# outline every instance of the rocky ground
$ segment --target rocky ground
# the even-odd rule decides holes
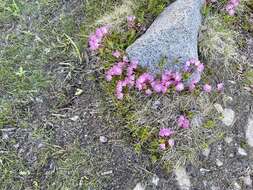
[[[207,134],[212,141],[200,149],[198,144],[192,144],[184,149],[196,149],[193,160],[184,162],[179,166],[174,165],[170,171],[164,166],[162,161],[152,163],[148,151],[136,152],[131,134],[119,118],[113,116],[108,110],[114,110],[113,106],[108,108],[111,98],[105,96],[104,90],[99,81],[97,59],[89,55],[81,35],[85,36],[86,29],[82,29],[82,24],[89,23],[90,15],[101,6],[108,4],[108,11],[111,11],[110,4],[121,5],[122,1],[93,1],[97,9],[82,1],[38,1],[31,3],[27,1],[16,1],[16,5],[5,0],[4,9],[0,6],[0,14],[7,10],[11,10],[13,15],[1,16],[0,32],[2,32],[1,43],[3,48],[0,61],[9,60],[8,64],[13,64],[16,73],[21,61],[26,73],[26,79],[39,87],[24,83],[24,84],[33,87],[22,94],[9,88],[10,84],[16,85],[13,89],[22,88],[14,82],[21,78],[4,80],[0,77],[2,82],[0,92],[1,96],[0,133],[0,185],[1,189],[70,189],[137,190],[148,189],[174,190],[178,189],[201,190],[252,190],[253,171],[253,129],[252,90],[249,85],[245,85],[244,70],[233,73],[214,67],[215,79],[222,79],[226,85],[224,93],[215,101],[203,107],[210,106],[213,111],[209,117],[219,114],[224,116],[218,120],[218,128],[203,131],[203,137]],[[238,29],[246,42],[240,49],[240,56],[244,56],[247,63],[252,64],[253,48],[253,37],[251,32]],[[166,104],[170,97],[154,97],[144,101],[152,105],[159,105],[154,112],[168,122],[165,116],[170,108]],[[34,67],[41,69],[49,75],[49,84],[44,88],[40,87],[41,80],[33,76]],[[13,51],[18,43],[17,49],[35,49],[39,52]],[[3,105],[10,105],[12,114],[5,114]],[[194,125],[193,131],[201,127],[203,123],[199,120]],[[216,61],[210,58],[209,65]],[[66,33],[74,42],[66,38]],[[1,72],[11,76],[16,74]],[[79,52],[74,48],[76,42]],[[30,95],[38,89],[37,93]]]

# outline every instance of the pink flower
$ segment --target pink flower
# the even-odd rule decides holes
[[[109,27],[110,26],[104,26],[100,28],[100,29],[104,36],[108,33]]]
[[[239,4],[240,2],[240,0],[230,0],[226,6],[226,8],[225,8],[229,15],[232,16],[235,14],[235,10]]]
[[[99,49],[99,48],[101,44],[100,44],[102,40],[108,32],[108,27],[106,26],[104,26],[100,28],[97,28],[95,33],[91,34],[88,41],[89,46],[92,51],[94,51],[98,49]]]
[[[217,90],[220,92],[224,90],[224,84],[223,83],[219,83],[218,85],[217,83]]]
[[[202,72],[204,71],[204,64],[199,64],[197,67],[197,71]]]
[[[127,16],[127,21],[130,22],[134,22],[136,18],[135,16],[131,15],[132,16]]]
[[[162,137],[168,137],[174,134],[174,131],[172,129],[168,128],[161,128],[159,132],[159,136]]]
[[[138,90],[142,90],[146,88],[148,84],[154,83],[153,82],[154,78],[151,74],[147,73],[143,73],[136,81],[136,86]]]
[[[153,82],[152,81],[151,85],[153,89],[156,93],[158,93],[162,92],[163,86],[160,81],[157,80]]]
[[[195,83],[191,83],[188,87],[190,92],[192,92],[195,88],[196,87]]]
[[[122,92],[123,91],[123,87],[127,86],[126,85],[126,83],[125,82],[120,80],[120,81],[117,82],[116,89],[116,93],[115,93],[117,98],[120,100],[122,100],[124,95]]]
[[[174,73],[174,79],[176,82],[180,82],[182,79],[182,77],[180,73],[179,72],[175,72],[177,73]]]
[[[106,72],[106,80],[108,81],[112,80],[112,77],[115,76],[120,76],[123,72],[124,67],[125,69],[126,63],[124,62],[119,62],[117,63]]]
[[[207,84],[206,83],[203,87],[203,91],[209,93],[210,93],[212,89],[211,85]]]
[[[184,84],[180,82],[180,84],[179,82],[176,86],[176,91],[180,92],[180,91],[184,90]]]
[[[195,71],[193,70],[196,70],[200,72],[203,72],[204,68],[204,64],[202,63],[197,59],[191,58],[193,59],[188,60],[185,64],[183,69],[185,72],[189,72],[191,73]]]
[[[104,35],[103,31],[99,28],[98,28],[95,33],[97,38],[97,39],[101,40],[104,36]]]
[[[178,119],[177,123],[178,121],[178,126],[185,129],[190,127],[190,123],[188,119],[183,115],[181,115]]]
[[[135,26],[135,22],[136,18],[135,16],[128,16],[127,18],[128,28],[133,28]]]
[[[170,139],[169,138],[168,143],[171,147],[174,147],[175,143],[174,139]]]
[[[166,145],[164,143],[159,145],[161,150],[165,150],[166,149]]]
[[[230,16],[234,16],[235,14],[235,10],[234,9],[230,9],[229,11],[228,9],[228,12]]]
[[[106,75],[106,79],[107,81],[111,81],[112,79],[112,74],[111,76],[108,72]]]
[[[146,89],[148,90],[145,90],[145,94],[148,96],[149,96],[153,93],[152,92],[150,89]]]
[[[121,55],[121,53],[117,50],[113,52],[112,55],[117,58],[119,58]]]
[[[230,3],[234,5],[236,7],[239,5],[240,1],[241,0],[230,0]]]
[[[123,62],[127,62],[125,63],[129,62],[129,60],[127,56],[123,56]]]
[[[194,64],[197,68],[201,63],[199,60],[195,60]]]

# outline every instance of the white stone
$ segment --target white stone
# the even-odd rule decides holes
[[[133,190],[145,190],[145,185],[144,185],[141,183],[137,183]]]
[[[158,176],[154,175],[152,178],[152,182],[156,187],[158,184],[159,180]]]
[[[243,156],[247,156],[248,155],[245,149],[244,149],[240,147],[238,149],[238,153]]]
[[[114,173],[112,172],[114,171],[111,170],[101,173],[101,175],[108,175]]]
[[[230,144],[233,140],[233,138],[231,137],[225,137],[225,139],[224,139],[226,143]]]
[[[220,187],[214,186],[215,185],[211,186],[211,190],[220,190]]]
[[[205,172],[210,172],[210,170],[204,168],[200,168],[200,172],[203,174],[207,173]]]
[[[235,190],[241,190],[241,186],[236,182],[234,182],[234,186]]]
[[[100,136],[99,139],[101,143],[105,143],[109,140],[104,136]]]
[[[222,162],[218,159],[216,159],[216,165],[219,167],[223,166],[223,162]]]
[[[80,117],[76,115],[76,116],[71,117],[70,120],[75,121],[77,121],[79,118]]]
[[[210,148],[205,148],[202,152],[202,154],[206,157],[208,157],[210,153]]]
[[[223,113],[223,117],[222,122],[227,126],[229,126],[233,124],[235,116],[235,112],[231,109],[226,109],[228,108],[224,109]]]
[[[190,190],[191,186],[191,184],[189,176],[188,176],[184,167],[179,167],[175,169],[174,172],[176,176],[176,178],[178,182],[178,184],[181,190]]]
[[[249,146],[253,147],[253,114],[251,114],[248,120],[248,122],[246,130],[246,136],[247,142],[249,145]]]
[[[250,186],[251,188],[252,184],[252,181],[250,175],[246,175],[248,176],[243,177],[243,181],[246,186]]]

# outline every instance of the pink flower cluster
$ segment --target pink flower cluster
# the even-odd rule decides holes
[[[123,57],[123,61],[121,61],[117,63],[106,72],[106,79],[107,81],[111,81],[113,77],[114,76],[118,76],[122,75],[125,70],[126,74],[126,75],[124,79],[117,82],[116,89],[116,97],[121,100],[122,100],[124,96],[123,91],[124,87],[127,87],[132,88],[135,84],[135,69],[137,68],[138,64],[138,62],[134,60],[130,61],[125,57]],[[116,53],[117,55],[115,56],[115,51],[113,54],[115,57],[120,57],[120,54]]]
[[[128,28],[134,28],[136,24],[136,17],[132,15],[131,16],[127,16],[127,20]]]
[[[177,123],[180,128],[187,129],[190,127],[190,122],[188,118],[184,115],[183,115],[179,116],[179,117],[177,121]],[[176,133],[170,128],[161,128],[159,132],[159,136],[162,138],[166,138],[170,137],[174,134]],[[166,141],[164,141],[159,145],[161,150],[165,150],[167,144],[171,147],[173,147],[175,142],[174,141],[173,139],[169,139],[166,143]]]
[[[182,115],[178,118],[177,124],[178,122],[178,126],[181,128],[184,128],[185,129],[190,127],[190,123],[188,119],[187,120],[186,116]]]
[[[124,74],[122,73],[126,73],[126,77],[124,80],[118,81],[116,89],[116,95],[118,99],[123,99],[123,88],[127,86],[131,87],[135,86],[139,91],[144,91],[146,95],[151,95],[153,92],[165,94],[170,87],[174,87],[177,92],[181,92],[185,89],[185,85],[182,79],[182,74],[178,72],[166,71],[158,78],[156,78],[151,74],[147,72],[141,74],[136,80],[134,71],[138,65],[138,61],[130,61],[125,57],[123,57],[123,61],[117,63],[109,69],[106,73],[106,80],[111,81],[114,76],[119,76]],[[205,66],[199,61],[195,59],[190,59],[192,60],[187,61],[184,67],[184,72],[191,73],[196,70],[199,72],[203,72]],[[193,80],[188,87],[191,92],[194,89],[197,82]],[[114,57],[119,58],[121,57],[121,53],[118,51],[114,51],[112,54]],[[123,71],[126,70],[126,72]]]
[[[109,27],[107,26],[102,26],[104,27],[97,28],[95,33],[92,33],[89,38],[88,42],[89,44],[90,50],[94,51],[98,49],[99,49],[99,48],[101,45],[101,43],[103,39],[108,33]]]
[[[212,90],[212,86],[208,84],[205,84],[203,87],[203,91],[207,93],[210,93]],[[217,90],[218,92],[222,92],[224,89],[224,84],[222,83],[218,83],[217,86]]]
[[[202,63],[198,60],[193,58],[193,59],[188,60],[185,64],[184,67],[184,71],[187,72],[192,72],[196,70],[199,72],[203,72],[204,70],[204,64]]]
[[[184,68],[184,72],[189,73],[194,73],[192,72],[196,71],[200,73],[202,73],[203,72],[205,67],[203,66],[205,65],[198,60],[193,58],[189,60],[185,63]],[[200,78],[196,78],[190,81],[192,82],[188,85],[188,89],[191,93],[196,87],[196,84],[199,82]]]
[[[230,16],[234,16],[235,12],[235,10],[238,6],[240,2],[240,0],[229,0],[228,4],[226,6],[226,10]]]
[[[229,0],[229,1],[226,6],[225,9],[228,13],[230,16],[234,16],[235,12],[235,10],[238,6],[240,2],[240,0]],[[215,3],[218,1],[216,0],[207,0],[207,3]]]
[[[145,90],[146,95],[150,95],[152,92],[152,90],[157,93],[161,93],[165,94],[167,92],[168,88],[174,86],[178,92],[184,90],[184,85],[182,81],[182,77],[180,73],[178,72],[166,71],[162,74],[161,79],[155,79],[155,77],[148,73],[143,73],[136,81],[136,86],[138,90]]]
[[[167,138],[172,136],[174,133],[174,131],[170,128],[161,128],[159,132],[159,136],[163,138]],[[165,141],[159,145],[161,150],[165,150],[166,148],[166,144],[167,144],[172,147],[174,146],[174,141],[173,139],[169,139],[169,140],[165,142]]]
[[[183,79],[182,74],[178,72],[166,71],[158,78],[151,74],[147,72],[143,73],[138,77],[136,78],[135,70],[137,69],[138,65],[138,61],[133,60],[129,61],[127,57],[123,56],[123,59],[123,60],[116,63],[106,72],[106,80],[111,81],[114,76],[125,76],[124,80],[118,80],[116,88],[116,97],[121,100],[122,100],[124,96],[123,91],[124,87],[128,87],[131,88],[135,86],[139,91],[143,91],[148,96],[154,93],[152,92],[166,94],[169,88],[174,87],[177,92],[181,92],[187,88],[190,92],[195,89],[196,85],[199,81],[197,80],[191,80],[190,84],[187,84],[187,87]],[[191,59],[185,63],[184,68],[184,73],[192,74],[193,72],[197,71],[201,73],[204,69],[204,65],[199,60],[195,59]],[[212,86],[206,83],[203,87],[203,92],[210,93],[212,90]],[[117,58],[121,58],[122,56],[119,51],[115,51],[111,54]],[[217,85],[217,92],[221,92],[224,87],[222,82]]]

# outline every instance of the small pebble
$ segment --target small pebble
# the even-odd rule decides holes
[[[145,190],[145,186],[143,184],[139,183],[137,183],[133,190]]]
[[[218,159],[216,159],[216,165],[219,167],[223,166],[223,162],[222,162]]]
[[[2,139],[5,140],[7,140],[9,137],[7,133],[3,133],[2,135]]]
[[[233,124],[235,116],[235,112],[231,109],[224,109],[222,122],[227,126],[229,126]]]
[[[111,170],[101,173],[101,175],[108,175],[114,173],[112,172],[114,171]]]
[[[240,147],[238,149],[238,153],[243,156],[247,156],[248,155],[245,149],[244,149]]]
[[[243,181],[246,186],[252,187],[252,181],[250,175],[246,175],[248,176],[243,177]]]
[[[71,117],[70,120],[75,121],[77,121],[79,118],[80,117],[76,115],[76,116]]]
[[[158,184],[159,180],[158,176],[154,175],[152,178],[152,182],[156,187]]]
[[[108,141],[108,139],[104,136],[100,136],[99,139],[101,143],[107,143]]]
[[[210,172],[210,170],[204,168],[200,168],[200,172],[203,174],[207,173],[205,172]]]
[[[230,144],[233,140],[233,138],[231,137],[225,137],[225,139],[224,139],[227,144]]]
[[[246,136],[247,142],[249,146],[253,147],[253,132],[252,134],[253,128],[253,114],[251,114],[248,120],[248,123],[246,129]]]
[[[189,177],[187,173],[185,168],[183,167],[179,167],[175,169],[174,172],[176,176],[177,181],[180,188],[181,189],[186,190],[190,190],[191,186],[190,178]]]
[[[236,182],[234,182],[234,186],[235,190],[241,190],[241,186]]]
[[[203,150],[202,153],[205,157],[208,157],[210,153],[210,148],[207,148]]]

